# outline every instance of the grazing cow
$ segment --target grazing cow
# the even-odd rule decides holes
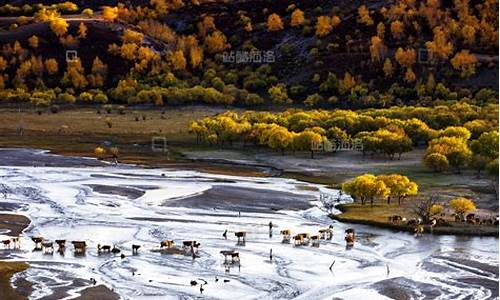
[[[114,245],[113,244],[113,249],[112,247],[111,251],[113,254],[117,254],[121,252],[121,250]]]
[[[184,251],[187,251],[191,249],[193,254],[198,252],[198,249],[201,244],[196,242],[197,241],[183,241],[183,247]]]
[[[239,252],[238,251],[230,250],[223,250],[219,252],[224,256],[224,263],[228,263],[228,258],[230,257],[231,259],[231,263],[239,262],[240,260]]]
[[[160,243],[160,248],[162,248],[167,247],[165,248],[169,249],[175,244],[173,240],[165,240],[161,242]]]
[[[59,250],[65,249],[66,240],[55,240],[55,242],[58,246]]]
[[[298,246],[304,245],[308,245],[310,241],[310,235],[307,233],[301,233],[294,236],[295,245]]]
[[[132,252],[133,254],[137,254],[140,247],[141,247],[140,245],[132,244]]]
[[[42,245],[41,244],[43,240],[43,238],[41,237],[32,237],[32,240],[35,244],[35,250],[40,250],[42,249]]]
[[[239,232],[235,232],[235,235],[238,239],[237,243],[239,244],[242,243],[244,244],[246,241],[246,233],[245,231],[241,231]]]
[[[354,229],[350,228],[349,227],[346,231],[345,229],[345,238],[344,238],[346,242],[346,246],[348,247],[352,247],[354,246],[355,238],[355,233]]]
[[[321,239],[325,239],[330,240],[333,238],[333,225],[330,225],[329,227],[325,229],[321,229],[319,230],[320,236]]]
[[[401,223],[403,221],[403,217],[399,215],[392,215],[394,216],[389,216],[388,218],[389,222],[396,224],[397,223]]]
[[[310,237],[311,242],[311,246],[314,247],[319,247],[320,245],[319,241],[320,239],[319,235],[314,235]]]
[[[11,241],[13,245],[14,250],[15,249],[20,249],[20,238],[18,237],[13,237],[15,238],[11,238]]]
[[[73,244],[74,248],[75,255],[76,254],[84,254],[86,249],[86,242],[84,241],[72,241],[71,243]]]
[[[416,238],[417,237],[419,237],[423,235],[424,231],[424,226],[423,226],[419,224],[419,225],[416,226],[414,230]]]
[[[291,235],[291,231],[287,229],[284,230],[281,230],[280,233],[283,237],[282,242],[283,243],[290,243]]]
[[[105,252],[109,253],[111,250],[111,246],[109,245],[104,245],[98,244],[97,247],[98,253]]]
[[[53,246],[53,242],[49,241],[43,241],[42,244],[43,253],[48,254],[53,254],[54,250]]]
[[[8,248],[10,249],[11,240],[9,239],[5,240],[2,241],[4,248]]]
[[[463,221],[462,217],[458,214],[454,214],[454,216],[453,214],[455,222],[461,222]]]
[[[411,219],[407,221],[406,225],[409,226],[414,226],[420,224],[420,220],[418,219]]]

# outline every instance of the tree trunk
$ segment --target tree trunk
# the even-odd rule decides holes
[[[314,159],[314,151],[313,150],[309,151],[311,152],[311,159]]]
[[[391,196],[388,196],[387,200],[387,204],[390,205],[391,203]]]

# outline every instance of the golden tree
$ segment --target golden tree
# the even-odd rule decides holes
[[[57,73],[58,71],[58,64],[56,60],[57,59],[51,58],[47,59],[44,62],[45,69],[49,75],[53,75]]]
[[[384,57],[386,52],[387,48],[384,44],[382,39],[378,36],[373,36],[371,39],[370,47],[369,48],[372,61],[380,62]]]
[[[341,21],[341,18],[337,16],[332,16],[331,20],[331,24],[333,28],[334,28],[340,25]]]
[[[284,26],[280,16],[275,13],[269,15],[267,21],[268,32],[269,31],[278,31],[283,30]]]
[[[474,201],[471,200],[463,197],[460,197],[450,200],[448,204],[455,212],[457,214],[463,219],[466,212],[477,210]]]
[[[79,38],[80,38],[84,39],[87,35],[87,28],[86,26],[82,21],[79,25],[78,30],[78,34]]]
[[[405,73],[405,74],[404,78],[406,82],[410,83],[415,81],[416,80],[416,76],[412,69],[410,68],[408,68]]]
[[[404,25],[401,21],[397,20],[396,20],[392,22],[390,27],[392,36],[397,39],[401,39],[403,36],[404,29]]]
[[[62,18],[54,18],[50,23],[51,30],[59,37],[64,35],[67,31],[69,26],[66,20]]]
[[[472,75],[475,74],[475,70],[477,63],[477,59],[475,55],[470,53],[469,54],[469,50],[461,50],[461,51],[455,54],[455,55],[450,61],[454,69],[460,71],[461,76],[463,77],[467,77]]]
[[[96,56],[93,61],[92,67],[91,69],[91,73],[88,77],[88,80],[92,87],[101,87],[103,86],[106,79],[108,69],[107,65],[102,62],[98,56]]]
[[[383,69],[383,71],[386,77],[391,77],[394,71],[394,70],[391,59],[390,58],[386,58],[384,62]]]
[[[37,48],[39,44],[39,40],[37,36],[36,35],[32,35],[34,36],[31,36],[28,40],[30,47],[37,49],[35,48]]]
[[[78,60],[73,60],[70,62],[68,62],[67,69],[63,76],[61,82],[66,85],[71,85],[75,88],[77,89],[81,89],[85,88],[88,84],[88,82],[85,76],[85,72],[84,69],[81,64],[81,62],[78,58]]]
[[[368,9],[365,5],[363,5],[358,8],[358,12],[359,16],[358,21],[359,23],[364,24],[369,26],[374,24],[373,20],[370,15],[370,13]]]
[[[225,35],[220,31],[215,31],[211,34],[206,36],[204,43],[204,44],[206,48],[209,53],[215,53],[220,52],[228,48],[229,46],[226,42],[227,40]]]
[[[185,70],[186,68],[187,63],[183,52],[180,50],[179,50],[169,53],[168,58],[169,61],[172,66],[173,70]]]
[[[291,16],[291,21],[290,25],[294,27],[297,26],[299,26],[303,24],[305,20],[304,13],[303,11],[297,8],[297,9],[294,10]]]
[[[448,41],[447,34],[442,28],[438,26],[438,27],[434,28],[433,33],[434,31],[434,37],[432,41],[429,41],[425,44],[430,53],[432,58],[445,60],[451,55],[453,51],[453,47],[452,43]]]
[[[415,64],[416,60],[416,54],[415,50],[410,48],[405,50],[401,48],[398,48],[395,54],[395,58],[396,60],[401,66],[409,68],[413,66]]]
[[[102,16],[104,20],[109,21],[114,21],[118,16],[118,7],[116,7],[104,6],[102,9]]]
[[[215,30],[216,30],[214,19],[212,16],[204,16],[201,22],[198,23],[198,34],[201,36],[205,36]]]
[[[461,34],[466,44],[471,45],[473,45],[475,41],[476,31],[476,30],[473,26],[469,25],[464,25],[461,30]]]
[[[385,25],[381,22],[380,21],[377,25],[377,35],[380,39],[384,39],[385,33]]]
[[[191,47],[189,51],[191,66],[194,68],[198,67],[202,62],[203,60],[203,50],[201,47],[197,46],[193,47]]]
[[[331,32],[333,28],[331,24],[331,18],[327,16],[320,16],[317,18],[316,29],[316,35],[319,37],[323,37],[327,35]]]

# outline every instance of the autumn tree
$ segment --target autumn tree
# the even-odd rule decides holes
[[[406,82],[410,83],[415,81],[416,80],[416,76],[412,69],[413,68],[408,68],[405,73],[405,74],[404,78]]]
[[[214,18],[211,16],[204,16],[202,20],[197,24],[198,30],[198,35],[204,37],[208,34],[216,30],[216,27]]]
[[[398,205],[401,205],[401,201],[407,197],[416,195],[418,192],[418,185],[407,177],[402,175],[396,174],[392,174],[390,175],[381,175],[377,176],[377,179],[382,180],[390,191],[390,192],[387,198],[387,204],[391,205],[391,199],[398,199]]]
[[[282,83],[280,83],[268,89],[268,91],[269,95],[273,102],[273,103],[280,104],[288,104],[292,103],[292,100],[288,97],[286,86]]]
[[[401,39],[403,37],[404,29],[404,25],[401,21],[397,20],[396,20],[392,22],[390,28],[392,36],[397,39]]]
[[[173,70],[185,70],[187,65],[186,58],[185,60],[184,53],[180,50],[179,50],[169,53],[168,58],[169,61],[172,66]]]
[[[482,133],[478,139],[471,142],[470,146],[472,150],[475,154],[481,155],[493,159],[498,158],[499,154],[498,150],[499,140],[499,135],[497,131],[486,132]]]
[[[34,49],[38,48],[39,42],[39,40],[37,36],[36,35],[32,35],[34,36],[31,36],[28,40],[30,47],[34,48]]]
[[[453,50],[453,44],[450,42],[448,40],[447,34],[444,29],[438,26],[439,27],[434,28],[433,33],[434,31],[434,37],[432,41],[429,41],[425,44],[432,58],[436,60],[445,60],[452,54]]]
[[[58,65],[57,60],[53,58],[48,58],[50,59],[46,59],[44,62],[45,69],[49,75],[53,75],[57,73],[58,71]]]
[[[275,149],[280,149],[283,156],[284,154],[286,149],[292,144],[294,136],[294,134],[290,132],[284,127],[279,126],[272,129],[271,128],[271,132],[269,135],[267,143],[270,148]]]
[[[471,200],[463,197],[458,197],[460,198],[455,198],[449,201],[448,206],[449,204],[450,208],[454,210],[456,214],[460,216],[463,221],[465,214],[465,213],[476,210],[475,202]]]
[[[206,50],[210,53],[217,53],[223,51],[229,47],[229,46],[226,41],[227,41],[226,36],[220,31],[214,31],[213,33],[207,36],[206,36],[204,44],[206,48]]]
[[[384,62],[383,69],[383,71],[385,75],[385,77],[391,77],[394,72],[394,70],[391,59],[390,58],[386,58]]]
[[[466,140],[460,138],[454,137],[441,137],[430,141],[430,142],[426,152],[426,157],[433,153],[438,153],[445,156],[449,162],[450,166],[454,167],[459,174],[460,172],[460,168],[468,163],[471,157],[472,153],[467,144]]]
[[[86,26],[82,21],[79,25],[78,30],[78,37],[84,39],[87,35],[87,28]]]
[[[461,50],[461,51],[455,54],[455,55],[450,61],[454,69],[461,72],[460,73],[461,77],[468,77],[474,74],[475,74],[477,62],[477,59],[475,55],[469,53],[469,50]]]
[[[294,10],[291,16],[291,21],[290,25],[293,27],[299,26],[303,24],[305,20],[304,13],[303,11],[297,8],[297,9]]]
[[[319,37],[323,37],[327,35],[331,32],[333,28],[331,24],[331,18],[327,16],[320,16],[317,18],[316,29],[316,35]]]
[[[369,48],[372,61],[376,62],[380,62],[384,57],[387,50],[387,48],[384,44],[382,39],[381,38],[377,36],[373,36],[371,39],[370,47]]]
[[[108,68],[107,65],[102,62],[99,57],[96,56],[93,61],[91,72],[88,77],[88,80],[91,86],[96,87],[100,87],[104,86],[104,83],[106,79],[107,75]]]
[[[116,7],[104,6],[102,9],[102,16],[104,20],[109,21],[114,21],[118,16],[118,7]]]
[[[370,13],[368,9],[365,5],[363,5],[358,8],[358,16],[359,14],[358,21],[360,23],[369,26],[374,24],[373,20],[370,15]]]
[[[278,31],[283,30],[284,26],[280,16],[275,13],[269,15],[267,21],[268,32],[269,31]]]
[[[77,89],[81,89],[85,88],[88,84],[88,82],[85,76],[85,72],[80,60],[74,60],[68,63],[66,72],[65,72],[61,81],[64,84],[69,86],[70,85]]]
[[[416,54],[415,50],[410,48],[406,49],[398,48],[395,54],[395,58],[399,65],[404,66],[402,67],[410,68],[415,64],[416,60]]]
[[[53,32],[59,37],[60,37],[67,33],[68,27],[69,26],[66,20],[62,18],[59,17],[54,19],[50,22],[50,27]]]
[[[375,200],[375,199],[386,198],[390,193],[390,189],[385,185],[384,181],[371,174],[364,174],[342,184],[342,190],[353,197],[356,200],[360,199],[362,206],[369,200],[372,206]]]

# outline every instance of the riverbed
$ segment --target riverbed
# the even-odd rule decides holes
[[[125,299],[316,299],[498,299],[498,238],[488,238],[423,235],[419,239],[407,233],[378,229],[367,226],[344,224],[331,220],[320,199],[320,193],[341,201],[350,201],[349,197],[327,187],[284,178],[265,178],[217,175],[188,170],[145,168],[139,166],[106,164],[90,159],[60,157],[41,151],[23,149],[0,152],[0,182],[7,188],[6,199],[0,199],[4,206],[15,208],[3,213],[21,214],[31,219],[31,223],[21,236],[21,250],[0,250],[0,258],[29,262],[30,268],[14,276],[13,283],[22,278],[34,284],[31,299],[72,298],[91,285],[91,277],[98,284],[104,284]],[[69,243],[64,253],[45,254],[33,250],[32,236],[41,236],[47,239],[85,240],[88,246],[85,256],[75,256]],[[281,230],[288,229],[295,233],[314,233],[333,224],[333,240],[320,240],[319,248],[282,243]],[[196,258],[181,254],[163,254],[157,251],[162,240],[174,240],[180,249],[184,240],[195,240],[201,244]],[[353,249],[346,249],[343,232],[348,228],[355,228],[357,239]],[[240,263],[226,264],[220,250],[234,250],[240,252]],[[97,253],[98,243],[115,246],[121,250],[120,254]],[[238,230],[247,232],[246,243],[238,246],[235,234]],[[138,254],[132,255],[131,244],[141,245]],[[227,229],[227,240],[222,236]],[[271,233],[268,222],[273,224]]]

